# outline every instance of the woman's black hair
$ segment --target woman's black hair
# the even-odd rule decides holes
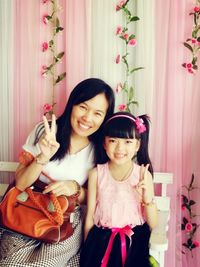
[[[104,141],[106,136],[118,138],[135,138],[139,140],[140,140],[140,147],[137,153],[137,161],[139,165],[145,164],[143,165],[149,164],[149,170],[153,175],[153,169],[148,150],[149,136],[149,129],[150,129],[149,125],[150,121],[148,116],[146,115],[142,115],[138,117],[142,119],[146,129],[144,132],[140,133],[137,129],[136,125],[131,118],[136,119],[131,113],[125,112],[117,112],[106,122],[105,122],[103,127],[101,131],[101,145]],[[108,161],[109,159],[105,152],[105,151],[102,146],[102,147],[98,163],[104,163]],[[126,117],[122,116],[121,118],[120,115],[125,115]]]
[[[64,111],[62,115],[56,120],[57,128],[57,132],[56,137],[57,141],[60,145],[59,149],[51,159],[51,161],[57,159],[61,160],[69,150],[71,133],[72,129],[71,124],[71,117],[72,109],[74,106],[86,101],[100,94],[104,94],[108,102],[108,107],[104,121],[108,119],[113,113],[115,100],[114,94],[112,88],[106,83],[102,80],[97,78],[90,78],[80,82],[80,83],[75,86],[70,95]],[[89,136],[89,140],[96,146],[98,141],[98,131]]]

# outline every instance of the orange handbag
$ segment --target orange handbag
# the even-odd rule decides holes
[[[49,243],[57,243],[66,239],[73,234],[73,229],[72,224],[70,221],[70,217],[71,213],[73,213],[76,206],[76,199],[72,197],[68,197],[62,196],[56,197],[53,193],[49,194],[43,194],[40,192],[36,192],[29,188],[22,192],[14,186],[7,192],[2,201],[0,205],[0,226],[10,230],[27,236],[36,239]]]

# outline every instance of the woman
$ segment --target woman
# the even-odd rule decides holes
[[[87,180],[87,174],[89,169],[95,164],[94,149],[98,149],[97,144],[99,128],[106,119],[113,113],[114,105],[114,95],[112,89],[103,80],[92,78],[83,81],[78,84],[71,93],[64,112],[56,121],[53,114],[50,127],[46,118],[43,118],[44,124],[37,125],[28,138],[24,146],[20,158],[20,164],[16,172],[16,185],[20,190],[24,190],[35,182],[38,178],[48,184],[43,193],[54,192],[57,196],[64,195],[68,196],[79,193],[79,202],[83,203],[85,199],[86,193],[83,186]],[[79,266],[79,251],[82,240],[82,227],[83,213],[80,207],[76,210],[73,222],[74,231],[73,235],[66,240],[57,244],[48,244],[30,239],[22,235],[10,233],[3,231],[0,246],[0,266],[60,266],[74,266]],[[55,182],[50,181],[47,176],[53,178]]]

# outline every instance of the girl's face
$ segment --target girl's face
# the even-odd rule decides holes
[[[133,160],[132,159],[137,152],[140,146],[140,141],[134,138],[135,139],[122,138],[118,138],[110,137],[106,136],[105,139],[104,144],[104,148],[110,160],[114,163],[119,164],[123,164]]]
[[[106,114],[108,107],[108,102],[104,94],[102,93],[103,94],[99,94],[92,98],[84,102],[77,105],[73,106],[71,116],[71,118],[72,134],[84,137],[88,137],[89,136],[98,130],[102,123],[106,115]]]

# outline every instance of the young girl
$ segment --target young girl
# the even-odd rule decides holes
[[[150,231],[157,223],[157,210],[154,201],[154,191],[152,177],[153,171],[148,151],[149,124],[147,115],[140,116],[136,118],[128,112],[118,112],[113,115],[105,124],[102,131],[102,139],[103,147],[106,153],[102,164],[98,165],[90,171],[88,189],[88,207],[85,225],[85,242],[81,254],[81,267],[119,267],[123,266],[128,267],[145,267],[149,266],[149,243]]]

